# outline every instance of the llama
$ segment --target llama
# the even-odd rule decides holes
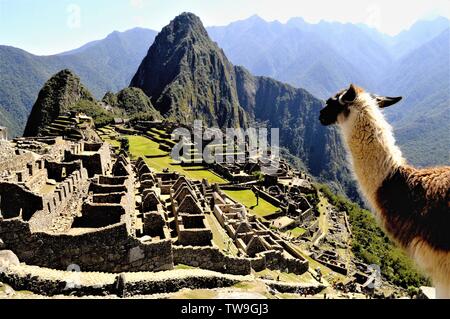
[[[325,108],[321,110],[319,119],[322,125],[338,124],[341,130],[341,135],[348,152],[350,161],[361,192],[373,210],[378,221],[389,237],[402,247],[424,272],[428,274],[436,288],[436,297],[441,298],[450,298],[450,166],[423,169],[415,168],[407,164],[395,142],[391,127],[384,118],[381,109],[397,103],[401,98],[383,97],[371,94],[352,84],[348,89],[341,91],[333,97],[327,100]]]

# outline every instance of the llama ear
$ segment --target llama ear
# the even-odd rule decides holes
[[[357,97],[358,89],[358,88],[353,84],[352,83],[345,93],[341,96],[340,100],[342,100],[342,102],[349,103],[353,102],[356,98]]]
[[[402,97],[388,97],[376,96],[376,100],[380,108],[385,108],[389,106],[393,105],[397,103],[401,100],[402,100]]]

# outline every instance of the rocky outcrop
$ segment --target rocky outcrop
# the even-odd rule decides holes
[[[163,118],[158,111],[154,108],[150,99],[141,89],[133,87],[123,89],[116,94],[109,92],[106,93],[102,101],[113,107],[117,108],[119,112],[123,112],[126,116],[134,116],[138,114],[142,116],[146,115],[153,118],[155,120],[159,120]]]
[[[235,77],[233,65],[229,62],[221,49],[209,37],[199,18],[191,13],[184,13],[177,17],[159,33],[129,86],[141,88],[151,99],[156,108],[165,116],[171,120],[192,124],[193,120],[200,119],[210,126],[229,127],[243,127],[247,126],[246,115],[239,103],[235,87]]]
[[[40,135],[45,127],[47,125],[53,121],[62,113],[66,111],[79,101],[84,100],[90,102],[94,102],[95,100],[91,93],[82,85],[78,76],[66,69],[59,72],[49,79],[41,90],[35,103],[28,119],[24,134],[27,137]]]

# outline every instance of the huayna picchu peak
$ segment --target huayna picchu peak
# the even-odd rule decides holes
[[[217,44],[211,40],[200,19],[192,13],[183,13],[170,22],[157,36],[129,86],[141,88],[151,98],[153,105],[161,114],[169,119],[178,121],[184,124],[192,124],[194,120],[200,119],[210,126],[247,128],[252,121],[263,122],[270,127],[280,128],[280,144],[292,154],[301,159],[314,175],[330,181],[337,181],[348,190],[352,187],[349,173],[345,163],[345,156],[336,130],[322,127],[317,121],[322,102],[303,89],[298,89],[270,78],[254,76],[243,67],[232,65]]]
[[[235,87],[235,76],[233,67],[219,47],[209,37],[199,18],[192,13],[184,13],[172,20],[157,36],[129,86],[141,88],[151,99],[154,106],[166,117],[184,123],[191,123],[197,119],[203,120],[207,125],[223,127],[246,127],[245,113],[240,105]]]

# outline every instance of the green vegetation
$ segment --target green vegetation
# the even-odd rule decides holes
[[[162,118],[158,111],[154,108],[149,98],[141,89],[132,87],[128,87],[120,91],[116,94],[109,92],[106,93],[102,101],[113,107],[118,113],[122,113],[123,116],[130,117],[135,120],[156,120]]]
[[[228,182],[203,166],[194,166],[184,167],[177,163],[175,163],[168,153],[159,149],[159,144],[143,136],[139,136],[127,135],[128,141],[129,139],[131,157],[135,159],[139,157],[144,158],[147,164],[159,172],[162,172],[164,169],[169,168],[169,170],[178,172],[192,179],[197,180],[207,179],[211,183],[216,183],[223,184]]]
[[[95,104],[95,100],[90,92],[82,84],[79,77],[69,70],[62,70],[53,76],[48,80],[40,91],[37,99],[30,113],[25,129],[24,136],[37,136],[43,133],[46,127],[54,121],[63,113],[78,107],[88,114],[97,114],[98,108]]]
[[[252,177],[253,176],[257,178],[257,181],[262,182],[264,181],[264,176],[261,171],[255,171],[252,173]]]
[[[188,270],[197,269],[194,267],[182,264],[178,264],[174,266],[174,269],[179,270]]]
[[[296,238],[302,235],[306,232],[306,229],[300,227],[297,227],[293,228],[293,229],[289,231],[291,236],[295,238]]]
[[[120,139],[119,134],[115,132],[115,130],[108,126],[98,128],[97,131],[102,140],[109,143],[110,144],[114,147],[118,149],[120,148]]]
[[[210,126],[231,127],[243,127],[247,125],[243,108],[240,107],[238,96],[232,91],[236,92],[233,67],[217,44],[210,39],[207,32],[198,17],[189,13],[183,13],[162,30],[149,51],[132,80],[130,86],[142,88],[147,95],[152,97],[152,101],[157,109],[164,113],[167,119],[187,124],[192,124],[192,120],[199,119]]]
[[[278,208],[261,198],[259,198],[259,205],[257,205],[257,200],[254,192],[250,190],[240,190],[236,191],[232,190],[223,191],[234,200],[246,206],[250,211],[252,213],[258,216],[263,217],[268,216],[278,211]]]
[[[146,156],[166,156],[169,154],[159,149],[159,144],[143,136],[128,135],[123,137],[127,138],[129,141],[129,149],[132,159],[136,159],[139,157],[146,159]]]
[[[325,185],[318,185],[318,189],[328,198],[329,202],[340,210],[345,210],[348,214],[353,236],[352,249],[355,255],[366,263],[379,265],[383,275],[387,280],[396,285],[406,288],[413,286],[417,287],[421,285],[429,284],[427,280],[417,271],[412,261],[404,254],[402,250],[393,244],[378,226],[374,217],[368,210],[363,209],[358,205],[341,196],[337,196]]]
[[[76,103],[72,105],[67,109],[74,110],[85,113],[87,115],[93,118],[96,127],[100,127],[105,126],[112,123],[114,119],[111,113],[102,108],[97,102],[88,100],[81,100]]]

